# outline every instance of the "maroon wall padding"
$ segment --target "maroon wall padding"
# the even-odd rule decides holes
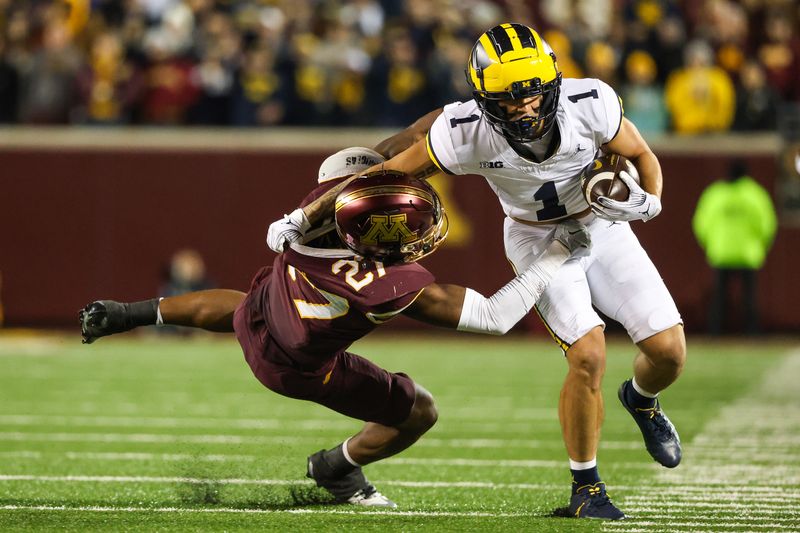
[[[75,326],[78,309],[88,301],[104,298],[132,300],[155,296],[172,253],[180,248],[196,248],[206,260],[208,272],[219,287],[246,289],[254,270],[274,257],[263,242],[268,223],[291,210],[314,183],[318,165],[327,154],[317,150],[304,153],[142,150],[137,151],[88,149],[61,151],[44,148],[1,151],[0,196],[0,290],[7,326]],[[683,156],[661,156],[665,176],[664,213],[649,223],[634,223],[635,231],[661,272],[691,331],[703,331],[713,276],[691,232],[691,217],[700,193],[710,181],[725,174],[728,159],[723,155]],[[444,197],[463,239],[450,239],[441,250],[423,262],[443,282],[466,284],[488,295],[513,276],[502,246],[502,214],[497,200],[481,177],[452,177]],[[800,249],[800,229],[781,227],[760,279],[759,296],[764,328],[773,331],[798,331],[800,315],[794,302],[800,301],[800,285],[794,279],[790,252]],[[753,176],[774,193],[775,160],[769,156],[749,157]],[[529,317],[523,322],[527,328],[540,328],[537,318]],[[459,218],[468,219],[469,229],[458,223]]]

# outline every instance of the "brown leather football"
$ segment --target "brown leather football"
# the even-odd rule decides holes
[[[639,175],[632,163],[624,157],[617,154],[609,153],[596,158],[583,172],[581,179],[582,190],[587,203],[595,202],[599,196],[603,196],[621,201],[627,200],[630,192],[628,187],[619,177],[619,171],[627,170],[634,180],[639,184]]]

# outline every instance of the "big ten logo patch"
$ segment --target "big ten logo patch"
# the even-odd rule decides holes
[[[370,226],[366,233],[361,238],[362,244],[375,245],[379,243],[394,243],[396,242],[405,243],[413,241],[417,238],[416,232],[411,231],[407,224],[407,214],[399,214],[395,215],[370,215]]]
[[[480,161],[479,164],[480,168],[504,168],[504,165],[502,161]]]

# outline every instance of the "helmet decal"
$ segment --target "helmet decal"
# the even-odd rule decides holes
[[[374,214],[370,216],[368,222],[370,226],[366,233],[362,235],[361,242],[365,244],[375,245],[381,243],[395,243],[400,242],[405,243],[413,241],[417,238],[416,232],[411,230],[407,224],[407,214],[383,215]]]

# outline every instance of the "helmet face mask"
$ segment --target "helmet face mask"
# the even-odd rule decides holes
[[[558,69],[554,53],[534,30],[519,24],[502,24],[491,29],[482,35],[473,47],[466,73],[468,83],[472,86],[474,98],[492,127],[508,140],[518,142],[532,142],[543,136],[554,126],[562,76]],[[512,117],[500,103],[530,98],[536,96],[542,96],[537,116]]]
[[[438,196],[433,188],[425,182],[396,171],[377,171],[356,179],[341,191],[337,198],[335,210],[336,228],[343,243],[355,253],[367,259],[390,263],[415,262],[436,250],[443,242],[447,235],[448,225],[447,218]]]

